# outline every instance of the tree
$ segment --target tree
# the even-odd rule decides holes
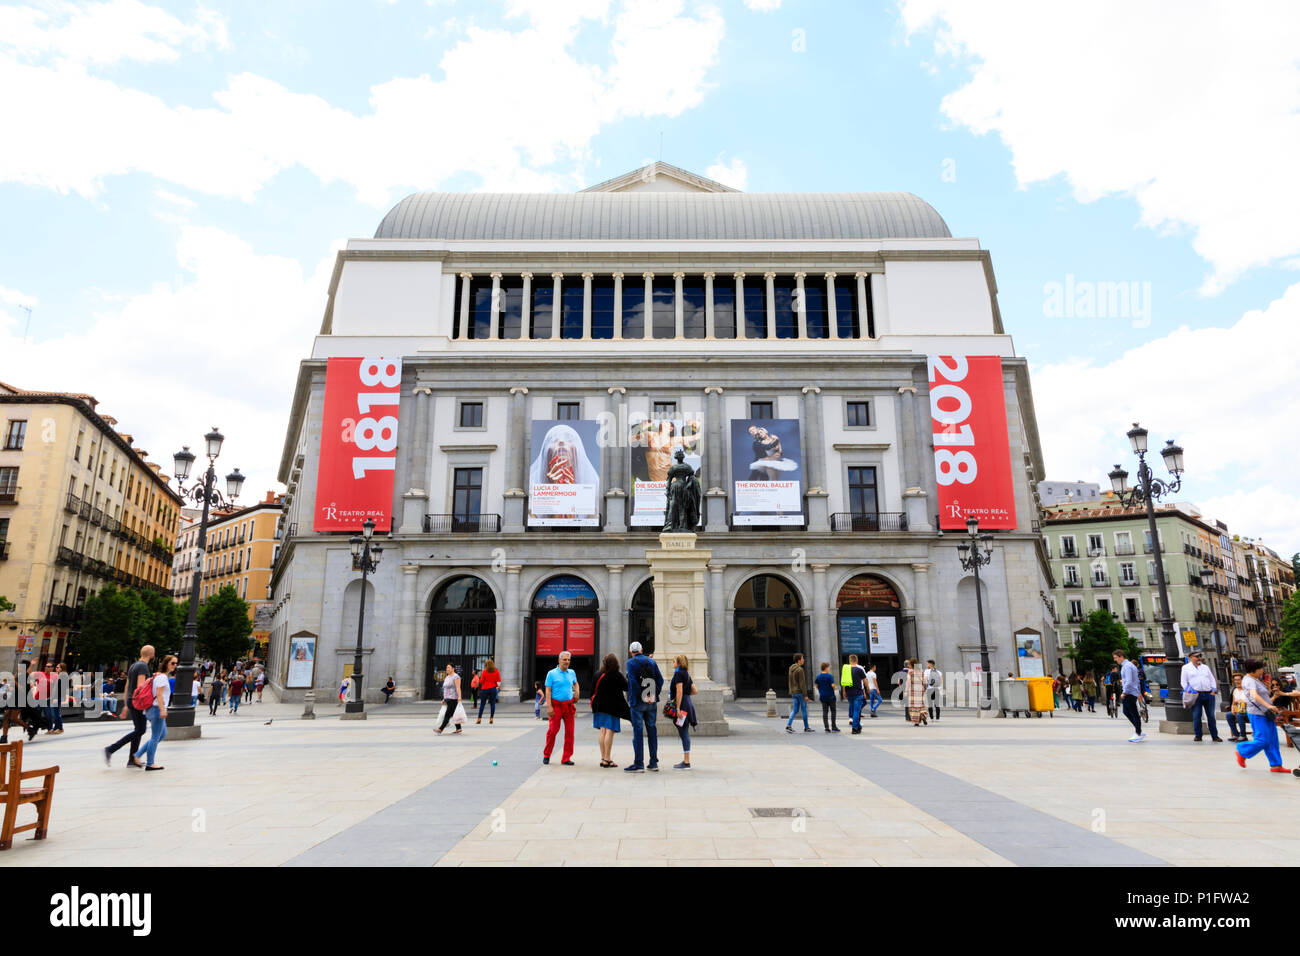
[[[1137,664],[1140,653],[1140,649],[1137,643],[1114,617],[1110,611],[1096,609],[1088,616],[1081,626],[1079,638],[1075,645],[1073,657],[1077,669],[1083,672],[1090,670],[1099,678],[1108,671],[1114,662],[1112,654],[1116,650],[1123,650],[1128,658]]]
[[[93,672],[102,666],[133,658],[140,645],[136,642],[144,625],[145,610],[138,594],[129,590],[118,590],[114,584],[109,583],[87,599],[83,606],[79,632],[69,640],[69,654],[75,658],[78,667]]]
[[[233,585],[225,585],[200,608],[197,623],[197,647],[207,657],[219,663],[239,658],[248,652],[251,645],[252,621],[249,614],[249,603],[240,598]]]
[[[1300,662],[1300,591],[1296,591],[1283,606],[1281,622],[1282,638],[1279,649],[1279,661],[1281,666],[1290,666]]]
[[[179,651],[183,637],[187,606],[179,604],[166,595],[150,590],[139,592],[148,633],[147,642],[154,644],[159,653],[174,652]]]
[[[14,610],[16,606],[2,595],[0,595],[0,613],[3,613]]]

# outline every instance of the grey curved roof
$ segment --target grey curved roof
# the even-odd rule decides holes
[[[913,194],[901,192],[856,193],[700,193],[635,191],[625,192],[561,194],[509,193],[417,193],[404,198],[386,214],[375,234],[376,239],[509,240],[683,240],[708,239],[774,240],[915,238],[951,238],[947,224],[933,207]]]

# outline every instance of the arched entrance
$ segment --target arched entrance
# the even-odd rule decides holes
[[[528,650],[523,673],[533,675],[532,681],[543,682],[548,671],[555,667],[560,653],[566,650],[571,654],[571,665],[578,678],[580,691],[585,695],[592,689],[599,651],[599,604],[595,591],[586,581],[574,575],[558,575],[547,580],[536,590],[531,603],[531,614],[528,620]],[[530,681],[527,687],[521,688],[521,698],[531,699],[534,693]]]
[[[787,675],[795,653],[801,651],[808,656],[807,625],[796,590],[782,578],[772,575],[757,575],[744,582],[734,600],[734,643],[736,658],[736,696],[741,697],[762,697],[770,687],[784,697],[788,687]]]
[[[470,695],[469,683],[473,673],[495,654],[496,601],[490,587],[482,579],[472,575],[464,575],[448,581],[437,590],[431,605],[429,615],[424,699],[441,699],[443,677],[447,663],[453,664],[462,679],[462,694],[467,699]]]
[[[882,693],[886,693],[894,675],[900,671],[906,650],[900,598],[891,584],[876,575],[862,574],[853,577],[842,586],[836,597],[839,664],[847,663],[849,654],[857,654],[864,667],[874,662]]]
[[[634,593],[629,611],[628,628],[628,644],[639,642],[646,654],[654,653],[655,641],[654,594],[653,579],[647,579]]]

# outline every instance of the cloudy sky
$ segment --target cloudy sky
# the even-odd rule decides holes
[[[296,367],[319,325],[333,253],[347,237],[369,236],[390,204],[414,189],[572,191],[660,157],[669,162],[751,191],[913,191],[936,206],[957,236],[976,236],[993,255],[1005,325],[1030,363],[1049,476],[1098,481],[1127,451],[1123,433],[1135,419],[1186,447],[1184,498],[1286,555],[1300,549],[1300,500],[1290,448],[1300,349],[1300,61],[1300,13],[1293,5],[1095,2],[1091,5],[929,0],[876,4],[752,0],[706,3],[665,0],[364,0],[260,3],[0,2],[0,379],[22,387],[88,391],[161,463],[216,423],[229,435],[223,464],[244,469],[251,495],[272,486]]]

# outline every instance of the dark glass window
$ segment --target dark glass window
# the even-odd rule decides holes
[[[553,337],[554,323],[554,291],[552,281],[549,277],[536,276],[533,281],[530,307],[532,339],[546,339]]]
[[[583,327],[583,312],[585,292],[584,283],[581,277],[567,278],[562,283],[561,302],[561,339],[581,339]]]
[[[431,611],[486,610],[496,609],[495,599],[489,586],[482,579],[472,576],[459,577],[444,585],[435,597],[431,607]]]
[[[581,407],[580,402],[558,402],[556,406],[556,416],[557,420],[579,420]]]
[[[734,280],[729,278],[725,279],[718,278],[714,282],[714,334],[717,339],[730,339],[736,337],[735,293]]]
[[[703,339],[707,333],[705,291],[703,276],[686,275],[683,280],[683,320],[684,338]]]
[[[11,420],[8,424],[4,446],[4,450],[22,450],[24,446],[25,434],[27,427],[27,420]]]
[[[614,281],[612,276],[597,276],[592,279],[592,320],[591,334],[593,339],[612,339],[614,330]]]
[[[6,496],[13,497],[16,493],[18,468],[14,467],[2,467],[0,470],[0,496]]]
[[[865,281],[867,323],[868,327],[865,335],[870,338],[875,338],[876,334],[874,322],[873,299],[871,281],[870,275]]]
[[[812,338],[829,338],[826,292],[823,277],[810,275],[804,279],[804,289],[807,337]]]
[[[851,427],[863,427],[870,426],[870,403],[866,401],[849,401],[847,405],[847,425]]]
[[[480,516],[482,484],[482,468],[456,468],[454,472],[453,491],[453,517],[460,519],[475,518]]]
[[[673,419],[676,415],[676,402],[654,402],[652,417],[655,419]]]
[[[751,276],[746,278],[744,288],[744,313],[746,337],[751,338],[766,338],[767,333],[766,304],[766,281],[761,277],[755,278]]]
[[[781,339],[797,338],[797,318],[795,297],[796,289],[794,277],[777,275],[774,280],[773,293],[775,308],[775,337]]]
[[[492,280],[486,277],[476,277],[470,280],[470,305],[467,334],[463,337],[473,339],[487,339],[491,332]]]
[[[523,281],[521,276],[503,276],[500,282],[500,337],[508,339],[520,339],[522,322],[523,288]]]
[[[461,305],[463,298],[463,281],[459,276],[455,276],[452,321],[452,338],[455,339],[462,337],[462,332],[460,326],[460,319]]]
[[[656,276],[653,282],[653,304],[652,309],[653,339],[674,338],[676,333],[675,304],[675,280],[671,277]]]
[[[459,421],[459,428],[478,428],[483,426],[483,404],[479,402],[462,402],[460,406]]]
[[[835,280],[835,298],[839,336],[843,338],[857,338],[859,334],[857,280],[852,276],[838,275]]]
[[[643,338],[645,329],[645,307],[644,280],[640,277],[625,276],[622,286],[622,337],[627,338]]]
[[[773,403],[769,401],[756,401],[750,403],[750,419],[771,419],[774,417],[773,410]]]
[[[855,515],[875,515],[878,511],[876,476],[875,467],[850,467],[848,471],[849,505],[851,513]]]

